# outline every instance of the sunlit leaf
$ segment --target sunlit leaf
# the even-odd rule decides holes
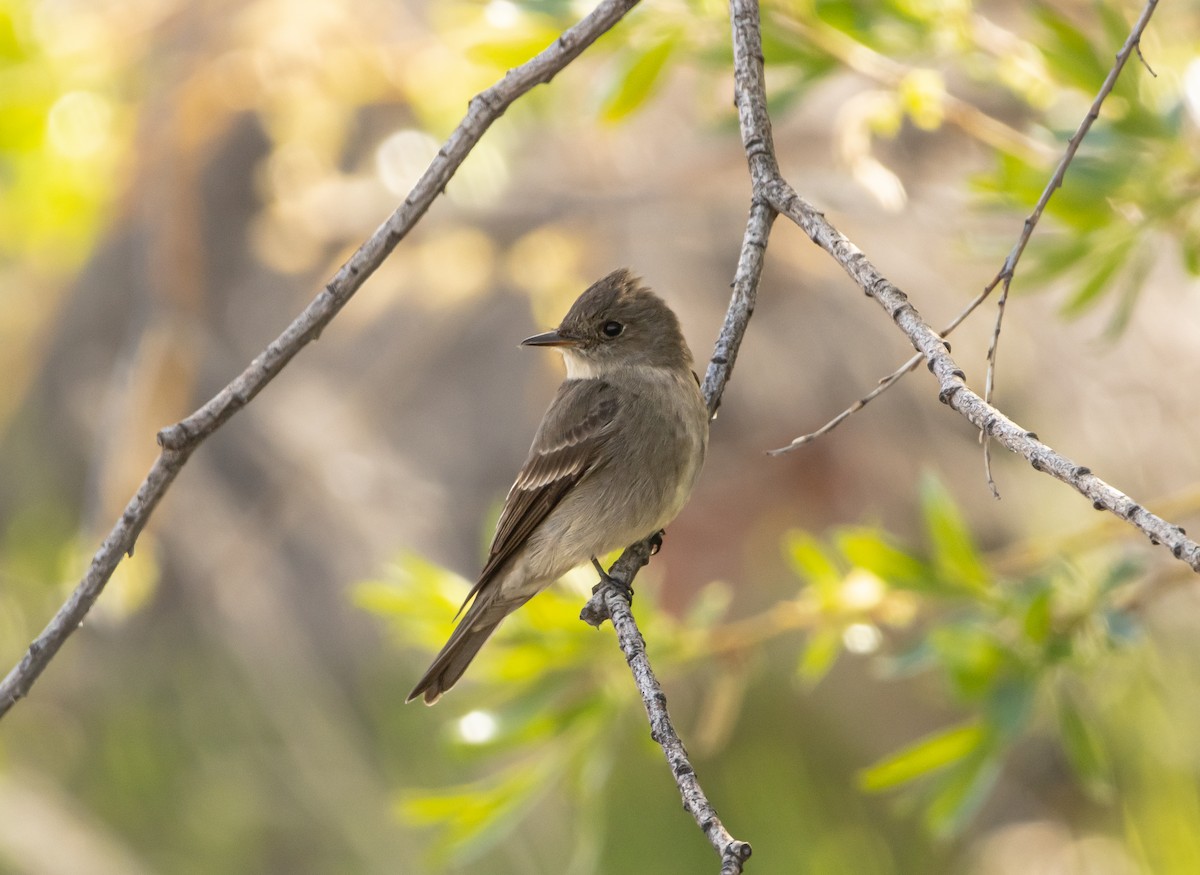
[[[901,549],[891,541],[886,533],[879,530],[862,527],[843,529],[836,534],[834,541],[847,561],[854,566],[866,569],[893,586],[920,591],[937,589],[939,582],[925,563]]]
[[[559,36],[560,30],[534,17],[526,17],[523,26],[511,30],[494,32],[488,40],[477,43],[467,50],[467,57],[476,63],[485,64],[501,69],[505,69],[517,66],[527,61],[550,45]]]
[[[924,818],[928,830],[936,837],[945,838],[958,834],[987,798],[1000,772],[1001,763],[996,751],[987,745],[981,745],[975,749],[959,764],[938,779],[936,788],[925,809]]]
[[[1025,608],[1022,627],[1025,636],[1031,643],[1040,646],[1045,643],[1051,631],[1052,615],[1051,590],[1045,588],[1036,593]]]
[[[1058,79],[1089,93],[1095,90],[1105,80],[1112,58],[1100,58],[1093,47],[1091,40],[1060,12],[1047,4],[1039,4],[1034,9],[1036,16],[1051,38],[1043,40],[1040,44],[1045,58],[1051,70]]]
[[[932,561],[942,579],[950,586],[975,592],[986,591],[989,580],[989,576],[975,548],[971,534],[958,508],[940,482],[932,476],[924,476],[921,482],[921,493],[923,516],[932,548]]]
[[[965,723],[931,734],[884,758],[859,774],[859,785],[865,790],[871,792],[886,791],[936,772],[959,761],[979,748],[986,736],[986,730],[978,720],[973,719]]]
[[[548,787],[551,758],[545,758],[542,762],[524,763],[512,766],[482,781],[434,791],[409,791],[401,796],[396,810],[403,820],[414,826],[437,827],[438,834],[432,845],[432,855],[438,862],[461,861],[476,857],[509,833],[535,799]]]
[[[799,675],[808,687],[814,686],[822,680],[835,663],[842,649],[842,629],[828,627],[814,631],[806,643],[798,668]]]
[[[661,75],[668,60],[677,46],[677,39],[672,37],[660,41],[633,55],[622,71],[613,90],[604,102],[601,109],[601,117],[608,122],[618,121],[636,111],[650,98],[660,83]]]
[[[787,532],[784,538],[784,556],[798,576],[810,583],[820,595],[823,604],[830,605],[834,603],[843,575],[834,558],[818,540],[808,533],[797,531]]]

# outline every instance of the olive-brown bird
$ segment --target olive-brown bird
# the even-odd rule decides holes
[[[471,606],[406,701],[422,696],[429,705],[456,683],[489,636],[508,615],[570,569],[658,532],[674,519],[684,505],[699,474],[706,451],[709,414],[692,367],[692,358],[672,309],[627,270],[621,268],[592,285],[574,303],[557,329],[525,339],[522,345],[558,348],[565,360],[566,376],[535,435],[530,452],[505,501],[485,566],[466,599]]]

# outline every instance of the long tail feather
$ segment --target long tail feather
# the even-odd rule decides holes
[[[500,619],[490,622],[477,617],[473,605],[405,701],[410,702],[423,694],[425,703],[429,705],[436,703],[442,694],[457,682],[483,645],[499,625]]]

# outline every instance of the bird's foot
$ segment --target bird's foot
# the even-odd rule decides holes
[[[661,529],[649,537],[650,547],[650,556],[656,555],[661,549],[664,537],[666,533],[665,529]]]
[[[603,587],[607,585],[611,585],[621,590],[627,601],[632,603],[634,592],[631,586],[623,581],[609,574],[594,556],[591,561],[595,569],[600,576],[601,580],[598,584],[593,587],[592,593],[595,594]]]

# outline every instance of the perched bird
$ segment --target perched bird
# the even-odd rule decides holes
[[[406,701],[422,696],[429,705],[456,683],[484,643],[503,619],[567,571],[597,556],[648,537],[665,527],[682,509],[699,474],[706,451],[709,415],[678,320],[670,308],[629,271],[621,268],[593,284],[574,303],[557,329],[525,339],[521,345],[556,348],[563,354],[567,375],[543,418],[528,455],[506,499],[485,566],[466,599],[471,606]]]

